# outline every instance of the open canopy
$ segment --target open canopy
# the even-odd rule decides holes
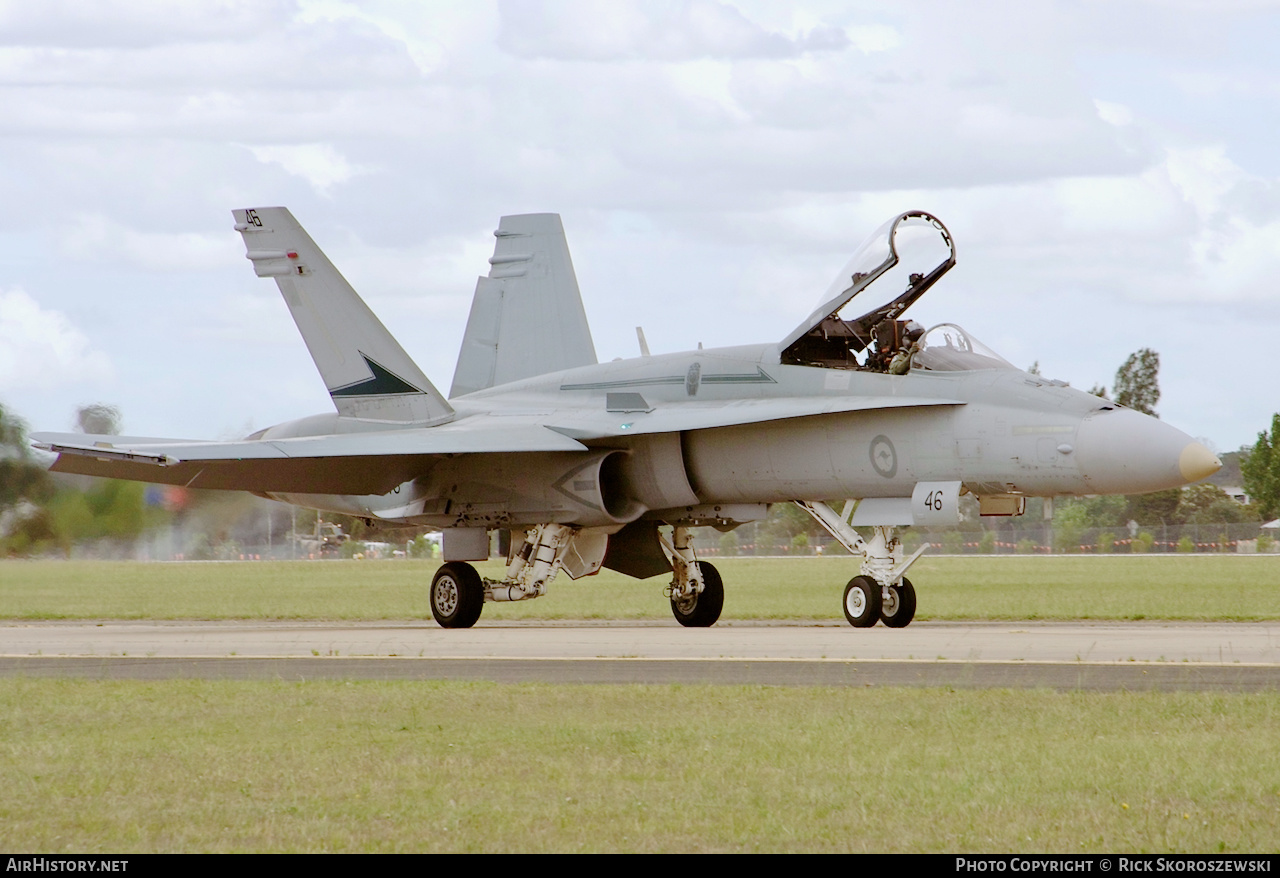
[[[902,213],[885,223],[862,244],[828,290],[821,305],[782,341],[782,363],[840,368],[860,368],[855,356],[870,347],[879,335],[889,335],[883,330],[877,332],[877,326],[892,326],[906,310],[955,264],[955,251],[950,234],[940,220],[920,210]],[[846,320],[839,315],[854,298],[860,296],[863,303],[879,303],[857,318]]]

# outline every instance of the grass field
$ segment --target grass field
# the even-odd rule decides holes
[[[0,680],[0,849],[15,851],[644,851],[1273,852],[1280,841],[1280,697],[1274,695],[1134,694],[733,687],[568,686],[431,683],[92,682]]]
[[[731,686],[573,686],[414,682],[93,681],[5,678],[0,690],[0,849],[23,852],[276,851],[558,851],[1269,852],[1280,846],[1280,693],[1135,693]],[[425,590],[435,565],[412,562],[167,564],[2,562],[0,566],[0,618],[247,618],[400,619],[427,616]],[[1280,557],[1186,556],[1133,558],[932,558],[914,567],[922,619],[1064,618],[1268,619],[1280,617]],[[839,595],[855,564],[850,558],[724,560],[725,619],[839,618]],[[486,618],[670,618],[659,578],[640,583],[609,574],[573,582],[563,578],[539,601],[485,607]]]
[[[427,588],[436,567],[432,562],[386,561],[173,563],[0,561],[0,619],[179,619],[294,618],[366,620],[428,618]],[[1088,557],[924,557],[910,571],[919,596],[918,619],[1118,619],[1255,620],[1280,618],[1280,556],[1169,555]],[[858,571],[855,560],[846,556],[797,559],[728,558],[716,561],[727,586],[723,619],[839,619],[843,585]],[[488,604],[481,619],[670,618],[662,577],[639,581],[606,571],[574,582],[560,575],[542,599],[512,604]],[[480,565],[486,575],[500,576],[501,564]]]

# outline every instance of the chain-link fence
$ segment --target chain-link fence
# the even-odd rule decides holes
[[[1033,524],[1011,522],[973,529],[908,528],[901,535],[909,552],[929,541],[932,554],[1017,554],[1030,555],[1069,554],[1214,553],[1272,553],[1280,551],[1280,532],[1262,528],[1260,523],[1225,524],[1151,525],[1132,527],[1088,528],[1058,525],[1048,522]],[[779,539],[766,528],[752,523],[724,535],[707,528],[698,534],[697,546],[700,556],[803,556],[844,552],[843,548],[826,534]]]
[[[956,528],[907,528],[899,532],[908,551],[913,551],[924,542],[930,543],[929,554],[965,554],[1076,555],[1162,553],[1280,553],[1280,533],[1275,529],[1265,529],[1257,522],[1240,524],[1148,525],[1136,527],[1085,528],[1015,520]],[[224,540],[217,543],[187,539],[171,528],[151,533],[127,547],[112,543],[78,546],[72,557],[118,557],[145,560],[278,560],[352,557],[354,552],[365,558],[439,557],[428,545],[421,553],[408,543],[366,543],[353,541],[349,551],[321,552],[290,539],[287,533],[270,542]],[[783,536],[765,522],[751,522],[725,534],[708,527],[696,530],[696,552],[703,557],[747,556],[796,557],[844,553],[844,549],[826,533]],[[865,538],[870,529],[861,528]]]

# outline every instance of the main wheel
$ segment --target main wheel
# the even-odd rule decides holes
[[[911,582],[907,578],[903,577],[899,586],[889,587],[888,595],[883,601],[881,609],[881,619],[888,628],[904,628],[913,620],[917,604],[915,591]]]
[[[673,615],[680,624],[686,627],[709,627],[715,624],[719,617],[723,607],[724,595],[722,579],[716,568],[708,562],[697,562],[702,576],[704,589],[691,600],[678,602],[673,597],[671,604]]]
[[[850,580],[844,592],[844,613],[849,624],[856,628],[868,628],[874,626],[880,617],[882,601],[882,586],[875,580],[865,576],[857,576]]]
[[[445,628],[468,628],[473,626],[479,618],[484,604],[484,587],[480,575],[469,563],[451,562],[441,566],[434,576],[430,591],[430,602],[433,615],[439,625]]]

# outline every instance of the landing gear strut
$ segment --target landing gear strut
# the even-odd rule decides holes
[[[482,579],[474,567],[465,562],[451,561],[440,567],[431,584],[431,612],[442,628],[469,628],[478,621],[485,602],[529,600],[545,594],[550,583],[563,568],[572,579],[596,572],[602,564],[609,540],[605,532],[552,523],[530,527],[520,548],[511,554],[503,580]],[[723,609],[724,593],[722,579],[713,564],[697,561],[690,527],[674,526],[670,541],[660,533],[658,539],[672,567],[673,578],[666,591],[675,619],[685,627],[708,627],[716,623]]]
[[[463,562],[448,562],[440,567],[433,580],[430,593],[432,613],[437,622],[444,628],[470,628],[478,621],[485,602],[526,600],[541,596],[562,567],[580,529],[558,524],[537,525],[526,533],[524,542],[508,563],[505,577],[502,581],[483,579],[471,564]],[[593,540],[583,540],[587,544],[599,547],[603,558],[603,543]]]
[[[847,521],[853,510],[847,505],[844,514],[836,512],[825,503],[817,501],[796,501],[798,505],[819,522],[837,540],[853,554],[862,556],[860,575],[853,578],[846,587],[844,597],[844,614],[851,625],[861,628],[874,626],[877,621],[883,621],[887,627],[900,628],[909,624],[915,616],[916,596],[914,588],[904,574],[925,550],[925,545],[904,561],[902,546],[896,535],[897,527],[890,525],[877,525],[870,540],[864,540]]]
[[[677,621],[685,627],[710,627],[716,623],[723,609],[724,593],[722,579],[716,568],[709,563],[697,561],[690,529],[676,525],[673,529],[671,542],[660,534],[659,540],[672,565],[673,579],[667,590],[673,614]]]

